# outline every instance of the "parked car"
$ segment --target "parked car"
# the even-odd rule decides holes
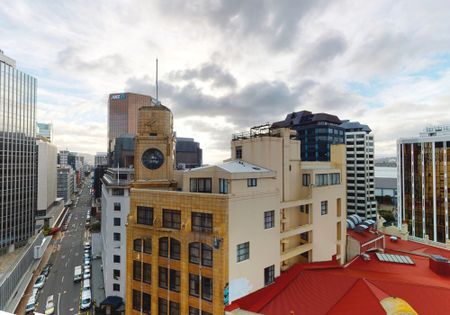
[[[33,287],[33,288],[40,289],[44,286],[45,281],[46,277],[44,275],[40,275],[37,279]]]
[[[80,306],[81,310],[86,310],[90,308],[91,304],[91,293],[90,291],[86,291],[82,293],[82,297],[80,301]]]
[[[90,268],[88,271],[83,274],[83,280],[86,280],[91,278]]]
[[[43,269],[41,272],[41,275],[45,275],[43,276],[48,277],[48,275],[52,266],[52,264],[47,264]]]
[[[53,295],[50,295],[47,299],[45,313],[45,315],[50,315],[54,314],[54,306]]]
[[[35,296],[31,295],[26,305],[25,310],[25,314],[34,313],[35,309],[35,305],[36,301]]]

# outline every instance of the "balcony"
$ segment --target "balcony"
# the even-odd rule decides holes
[[[284,261],[294,257],[302,254],[311,250],[312,250],[313,247],[312,243],[307,243],[284,251],[281,255],[281,261]]]

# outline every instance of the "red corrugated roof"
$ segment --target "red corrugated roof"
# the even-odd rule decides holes
[[[322,268],[314,268],[314,263],[305,266],[296,265],[278,278],[275,283],[254,293],[235,301],[227,310],[231,310],[237,308],[269,315],[288,314],[292,312],[297,315],[318,314],[385,314],[379,300],[389,296],[402,298],[408,303],[420,314],[450,314],[450,279],[438,275],[429,269],[429,262],[427,257],[409,254],[415,265],[406,265],[379,261],[375,254],[370,254],[370,261],[364,261],[359,257],[346,267],[324,268],[322,262]],[[388,253],[406,255],[390,249]],[[402,247],[404,241],[396,243],[398,249]]]
[[[349,229],[347,231],[348,236],[349,235],[356,240],[362,245],[366,243],[374,240],[384,235],[379,233],[378,233],[367,230],[361,233],[359,233],[353,230]]]

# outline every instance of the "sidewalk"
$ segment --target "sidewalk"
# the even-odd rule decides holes
[[[104,301],[106,297],[105,295],[103,273],[102,269],[101,248],[102,244],[101,237],[101,233],[92,233],[91,236],[92,236],[91,240],[92,248],[92,254],[94,258],[92,261],[92,271],[91,275],[92,283],[92,296],[96,306],[100,306],[100,303]]]

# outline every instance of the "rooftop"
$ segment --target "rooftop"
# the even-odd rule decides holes
[[[228,161],[221,164],[210,166],[205,166],[189,170],[189,172],[193,172],[202,171],[207,169],[216,167],[221,169],[229,173],[271,173],[274,171],[240,160],[231,160],[233,161]]]
[[[449,278],[438,275],[429,268],[429,257],[422,254],[440,254],[448,258],[450,251],[408,241],[391,242],[387,239],[385,253],[409,256],[413,260],[414,265],[380,261],[374,253],[369,253],[370,260],[366,261],[359,256],[345,266],[338,266],[333,262],[324,262],[295,265],[276,279],[274,283],[264,288],[233,302],[226,310],[231,311],[239,308],[245,310],[269,315],[274,314],[393,314],[392,307],[397,307],[407,314],[415,314],[411,309],[420,314],[446,314],[450,307],[450,283]]]

